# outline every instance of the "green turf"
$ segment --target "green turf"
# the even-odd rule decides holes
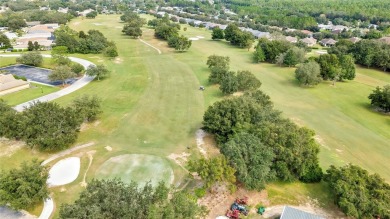
[[[6,101],[8,105],[14,106],[28,101],[54,92],[60,90],[60,88],[56,87],[41,85],[42,84],[30,83],[30,88],[12,93],[1,96],[0,95],[0,99],[2,99]]]
[[[127,154],[113,157],[112,157],[105,162],[98,169],[96,174],[97,178],[102,179],[111,179],[118,178],[125,182],[129,183],[133,181],[143,185],[150,180],[151,184],[155,187],[160,181],[164,181],[168,185],[172,183],[174,178],[173,171],[168,161],[160,157],[151,155],[137,154]]]
[[[0,67],[3,67],[11,65],[17,64],[16,59],[16,57],[0,57]],[[56,66],[55,62],[50,58],[43,58],[43,62],[39,67],[45,68],[52,69]]]
[[[122,35],[121,30],[123,23],[119,23],[119,15],[103,15],[93,19],[74,19],[69,25],[76,30],[98,29],[106,36],[117,44],[119,55],[118,59],[110,59],[94,54],[71,54],[97,63],[105,63],[112,72],[111,77],[100,81],[94,81],[78,91],[57,100],[61,104],[68,104],[73,99],[81,94],[98,95],[103,101],[103,112],[97,124],[80,133],[77,144],[95,141],[93,150],[97,150],[87,176],[87,180],[91,180],[102,164],[112,157],[128,154],[148,154],[165,157],[171,153],[180,153],[188,151],[187,146],[195,146],[194,132],[201,127],[202,117],[208,106],[222,98],[218,87],[207,82],[209,72],[205,64],[208,56],[213,54],[231,56],[231,70],[250,70],[263,82],[262,89],[271,96],[276,108],[282,110],[285,116],[316,131],[318,140],[321,144],[320,161],[323,167],[333,164],[355,163],[390,180],[390,172],[388,167],[390,150],[387,146],[390,141],[389,117],[371,110],[367,97],[375,86],[388,83],[390,79],[387,73],[359,68],[356,81],[337,83],[335,87],[325,82],[314,88],[302,88],[294,81],[294,68],[281,68],[271,64],[251,64],[251,52],[230,46],[227,42],[210,40],[210,31],[189,27],[180,33],[189,37],[202,36],[206,38],[195,41],[188,52],[178,53],[167,47],[167,42],[154,39],[152,30],[145,28],[142,38],[164,52],[160,55],[152,48],[135,39]],[[55,190],[56,205],[76,199],[77,194],[71,192],[65,193]],[[187,174],[171,161],[170,163],[175,173],[175,181]],[[81,191],[73,184],[67,187],[70,191]],[[201,84],[207,87],[203,92],[197,89]],[[104,146],[112,146],[112,151],[105,150]],[[31,159],[26,156],[19,159]],[[83,166],[82,171],[87,167]]]

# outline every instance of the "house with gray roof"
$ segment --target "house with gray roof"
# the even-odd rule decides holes
[[[325,218],[320,216],[303,211],[287,206],[285,206],[282,213],[280,217],[280,219],[325,219]]]

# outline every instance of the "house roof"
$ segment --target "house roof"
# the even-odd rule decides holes
[[[4,91],[10,89],[21,86],[28,84],[28,82],[22,80],[18,80],[14,78],[11,74],[0,74],[0,91]]]
[[[334,45],[337,41],[335,41],[335,40],[331,38],[326,38],[328,39],[324,39],[320,41],[321,43],[326,44]]]
[[[282,213],[280,217],[280,219],[325,219],[325,218],[303,211],[287,206],[285,206]]]
[[[360,41],[362,39],[357,37],[353,37],[349,39],[352,43],[355,43]]]
[[[293,43],[295,43],[299,40],[295,37],[287,36],[286,37],[285,39],[290,42]]]
[[[301,30],[301,32],[307,35],[310,35],[314,33],[308,30]]]
[[[307,44],[314,44],[318,41],[314,38],[305,38],[301,40],[303,42]]]

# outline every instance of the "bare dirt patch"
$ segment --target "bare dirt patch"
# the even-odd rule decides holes
[[[188,171],[185,167],[186,162],[187,164],[188,158],[191,155],[188,153],[184,152],[180,154],[175,154],[173,153],[166,157],[172,160],[186,171],[188,172]]]
[[[108,151],[112,151],[112,147],[108,146],[107,146],[104,148]]]
[[[117,57],[114,59],[114,63],[119,64],[121,64],[123,61],[123,59],[119,57]]]
[[[205,142],[204,141],[204,137],[206,136],[206,132],[204,130],[200,129],[198,131],[197,129],[195,136],[196,134],[196,140],[197,146],[200,152],[203,156],[207,157],[207,153],[205,149],[206,148],[203,148]]]
[[[245,93],[241,92],[237,92],[233,93],[233,95],[234,96],[238,97],[243,95]]]
[[[25,146],[25,143],[21,141],[9,140],[5,138],[0,138],[0,157],[7,156],[7,157],[11,157],[16,151],[20,149],[24,146]]]
[[[84,174],[82,182],[80,182],[80,184],[82,187],[86,187],[87,185],[86,180],[86,176],[91,165],[93,160],[93,156],[96,152],[96,150],[91,150],[93,151],[89,151],[88,150],[87,155],[89,159],[89,163],[87,168]]]
[[[238,198],[248,197],[248,206],[250,206],[250,213],[256,214],[255,206],[261,203],[265,205],[269,203],[267,197],[267,193],[264,189],[262,192],[250,191],[240,188],[234,193],[231,195],[226,185],[215,185],[208,194],[204,197],[198,200],[198,204],[206,206],[209,210],[209,214],[207,218],[214,219],[219,216],[225,215],[226,212],[230,207],[237,197]]]

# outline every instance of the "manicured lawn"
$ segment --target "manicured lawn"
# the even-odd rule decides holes
[[[56,87],[41,85],[42,84],[31,83],[30,88],[16,92],[1,96],[0,95],[0,99],[2,99],[6,101],[9,105],[14,106],[28,101],[48,94],[57,91],[61,89],[57,87]]]
[[[7,66],[17,64],[16,59],[16,57],[0,57],[0,67],[3,67]],[[38,67],[52,69],[56,66],[56,63],[50,58],[43,58],[43,63]],[[7,53],[8,54],[12,55],[13,54]],[[45,53],[47,53],[46,51]]]

